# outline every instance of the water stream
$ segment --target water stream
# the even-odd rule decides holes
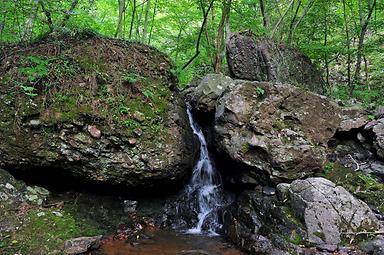
[[[191,106],[187,103],[187,111],[189,122],[194,134],[198,137],[200,144],[200,154],[199,159],[193,170],[192,179],[185,189],[186,197],[190,200],[195,199],[196,208],[198,215],[198,220],[196,226],[188,230],[187,233],[194,234],[198,234],[207,233],[211,235],[216,235],[216,230],[220,227],[217,211],[223,204],[223,191],[219,174],[217,173],[208,151],[206,140],[202,131],[194,119],[191,112]]]

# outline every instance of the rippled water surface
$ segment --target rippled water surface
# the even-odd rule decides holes
[[[227,243],[220,237],[209,237],[201,235],[189,235],[172,232],[156,231],[147,234],[148,238],[139,240],[133,243],[125,241],[111,239],[104,242],[101,248],[96,255],[243,255],[245,254],[236,249],[231,245]]]

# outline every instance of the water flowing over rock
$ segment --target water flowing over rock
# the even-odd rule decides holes
[[[272,39],[266,38],[256,38],[252,33],[234,33],[229,39],[227,46],[227,57],[230,71],[232,76],[238,79],[257,81],[266,81],[282,83],[287,83],[304,88],[317,93],[323,93],[324,86],[324,82],[319,71],[314,67],[309,58],[297,50],[282,43],[277,42]]]
[[[196,215],[192,222],[193,225],[189,224],[190,229],[186,233],[196,234],[207,233],[211,235],[216,235],[216,231],[220,226],[218,219],[218,210],[224,206],[224,191],[222,186],[221,179],[212,162],[208,150],[208,146],[202,130],[199,128],[192,115],[190,107],[189,106],[187,111],[190,125],[195,135],[197,136],[200,143],[200,156],[194,168],[193,169],[191,181],[186,187],[182,197],[184,201],[177,205],[177,210],[182,212],[186,210],[191,210]],[[182,215],[176,215],[176,217],[183,217]]]
[[[175,79],[171,73],[172,64],[168,57],[155,49],[145,45],[98,37],[91,34],[86,34],[75,37],[65,36],[52,40],[46,39],[28,47],[17,50],[2,60],[0,71],[0,92],[0,166],[19,175],[51,178],[50,183],[61,182],[63,177],[71,184],[76,182],[109,185],[142,190],[157,186],[174,189],[181,188],[183,181],[188,179],[198,153],[198,145],[189,126],[184,102],[176,88]],[[50,75],[40,77],[31,84],[21,68],[32,68],[39,62]],[[15,87],[22,82],[31,87],[35,94],[24,94],[22,88],[14,95]],[[29,67],[19,67],[17,63],[24,63]]]

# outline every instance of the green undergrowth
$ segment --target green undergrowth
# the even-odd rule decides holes
[[[75,197],[62,197],[56,199],[68,199],[64,203],[62,208],[50,207],[52,208],[41,208],[35,207],[26,212],[26,214],[19,218],[20,224],[15,233],[0,240],[0,254],[8,255],[19,254],[63,254],[63,246],[65,241],[69,239],[84,236],[91,236],[102,235],[112,233],[119,227],[119,224],[129,224],[130,220],[124,215],[121,206],[121,202],[119,205],[114,199],[106,198],[100,198],[99,203],[94,203],[95,196],[84,196],[80,195]]]
[[[76,38],[48,40],[36,43],[30,47],[19,49],[9,60],[9,68],[0,68],[0,86],[2,94],[2,108],[8,108],[10,116],[15,112],[24,120],[38,117],[46,126],[53,126],[65,123],[71,123],[75,120],[86,120],[94,124],[120,129],[123,134],[132,135],[133,130],[140,128],[148,140],[156,139],[163,130],[164,122],[167,118],[172,98],[172,87],[175,82],[171,61],[163,54],[148,46],[103,38],[95,37],[85,37],[78,40]],[[137,115],[142,116],[138,120]]]
[[[384,184],[379,181],[373,176],[364,174],[358,171],[354,171],[341,165],[337,163],[328,163],[325,168],[324,173],[324,177],[345,188],[350,192],[367,203],[374,206],[382,213],[384,213]]]

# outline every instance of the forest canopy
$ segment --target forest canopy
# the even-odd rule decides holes
[[[327,95],[348,102],[352,97],[363,103],[365,107],[373,108],[384,103],[384,0],[378,0],[215,0],[179,0],[175,1],[155,0],[2,0],[0,12],[0,43],[3,47],[8,44],[33,42],[49,33],[63,32],[72,33],[85,30],[106,36],[142,42],[154,46],[170,55],[177,67],[175,71],[180,81],[180,86],[184,86],[195,77],[212,72],[227,72],[225,53],[225,42],[232,32],[249,31],[259,37],[271,37],[288,45],[299,49],[308,56],[321,72],[325,82]]]

